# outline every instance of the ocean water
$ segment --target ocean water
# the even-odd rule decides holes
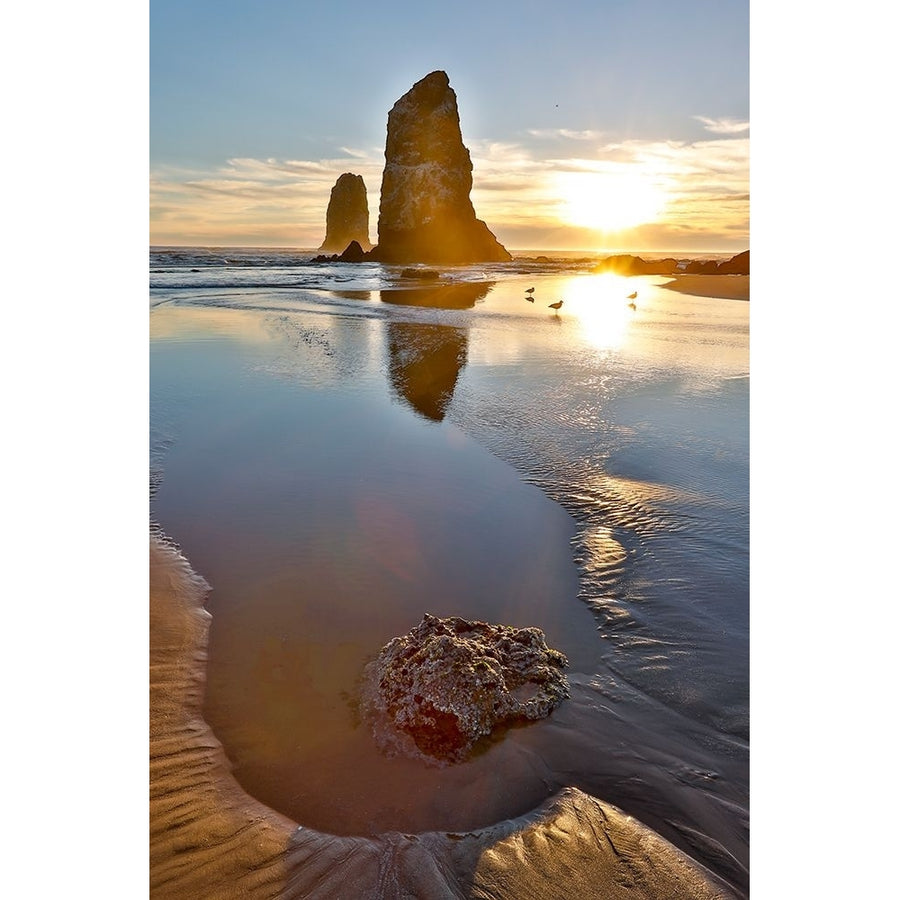
[[[591,258],[533,255],[506,263],[441,270],[439,282],[404,278],[400,266],[311,264],[301,251],[154,248],[150,257],[152,518],[210,584],[211,625],[205,714],[247,791],[306,826],[341,834],[473,829],[526,811],[567,783],[624,808],[743,891],[747,887],[749,753],[749,303],[667,292],[662,277],[623,278],[593,272]],[[572,696],[546,720],[499,734],[466,764],[439,769],[379,754],[356,709],[359,672],[389,638],[412,628],[425,612],[542,627],[550,644],[569,655]]]

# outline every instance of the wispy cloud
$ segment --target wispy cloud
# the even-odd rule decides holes
[[[558,140],[585,141],[598,140],[602,140],[602,132],[594,130],[575,130],[562,128],[560,129],[530,129],[526,132],[532,137],[541,139]]]
[[[354,148],[340,147],[339,149],[347,156],[356,159],[368,160],[370,157],[369,151]]]
[[[714,119],[698,115],[693,118],[702,123],[707,131],[718,134],[741,134],[749,131],[750,127],[750,123],[748,122],[727,118]]]

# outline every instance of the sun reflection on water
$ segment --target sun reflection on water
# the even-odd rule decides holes
[[[634,280],[610,273],[603,273],[595,276],[573,279],[566,284],[564,298],[567,311],[578,318],[584,336],[589,343],[597,349],[608,350],[618,349],[625,343],[630,323],[636,311],[629,304],[628,296],[633,290]]]

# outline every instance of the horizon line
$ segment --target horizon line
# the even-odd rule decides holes
[[[749,245],[742,250],[724,249],[711,249],[695,250],[666,248],[662,249],[606,248],[579,248],[575,247],[553,248],[528,247],[506,248],[511,253],[537,252],[542,253],[571,253],[592,254],[605,253],[638,255],[642,253],[682,255],[702,253],[736,255],[749,250]],[[257,250],[286,250],[300,252],[320,253],[319,247],[307,247],[296,245],[278,245],[214,243],[209,244],[191,243],[182,244],[162,243],[149,243],[149,249],[234,249]]]

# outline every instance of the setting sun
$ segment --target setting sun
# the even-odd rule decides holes
[[[639,174],[615,173],[565,173],[558,176],[560,194],[563,203],[562,216],[567,223],[590,228],[600,231],[615,232],[656,221],[665,207],[666,199],[664,191],[650,179]]]

